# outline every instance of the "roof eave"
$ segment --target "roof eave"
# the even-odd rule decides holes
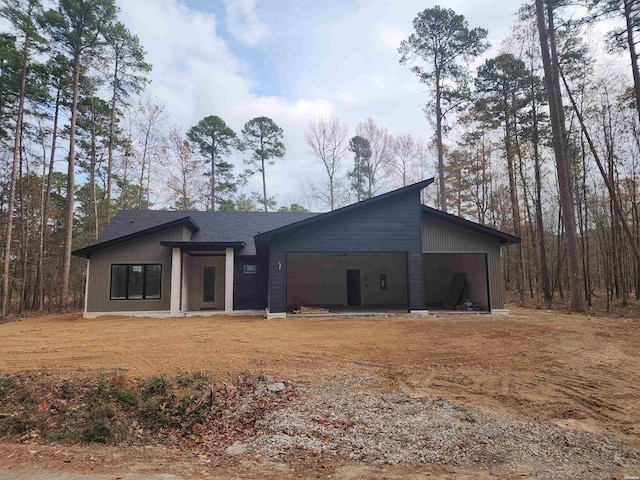
[[[119,237],[103,242],[95,244],[79,249],[72,251],[72,255],[78,257],[89,259],[92,252],[120,243],[131,240],[175,226],[180,225],[184,225],[188,227],[193,231],[199,231],[200,227],[191,217],[187,216],[143,230]]]
[[[509,245],[522,243],[520,238],[493,228],[447,213],[441,211],[425,205],[422,206],[423,211],[433,215],[447,222],[455,224],[464,228],[470,229],[482,234],[494,237],[498,240],[501,245]]]
[[[227,242],[204,242],[182,241],[162,241],[159,243],[163,246],[174,248],[180,248],[186,251],[199,250],[213,250],[229,248],[234,248],[234,250],[241,249],[246,247],[246,242],[241,241]]]

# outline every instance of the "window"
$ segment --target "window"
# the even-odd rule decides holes
[[[381,274],[380,277],[380,289],[382,290],[386,290],[387,288],[387,275],[385,274]]]
[[[242,273],[245,275],[255,275],[257,272],[257,265],[255,264],[244,264],[243,267]]]
[[[138,299],[161,299],[161,272],[162,268],[160,264],[136,265],[115,264],[111,266],[111,292],[110,296],[111,300]]]

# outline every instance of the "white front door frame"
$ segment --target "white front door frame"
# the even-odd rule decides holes
[[[226,247],[225,264],[225,312],[233,312],[233,291],[234,269],[234,249],[230,247]]]

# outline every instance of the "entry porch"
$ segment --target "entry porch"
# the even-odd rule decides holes
[[[233,313],[234,283],[234,269],[235,249],[242,245],[186,245],[181,242],[163,242],[164,246],[171,248],[171,269],[170,302],[169,314],[174,317],[183,314],[211,314],[216,312]]]

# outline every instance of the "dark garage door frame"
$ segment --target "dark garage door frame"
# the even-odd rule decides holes
[[[295,250],[291,251],[285,251],[282,268],[284,272],[284,281],[285,303],[284,308],[286,313],[289,306],[289,291],[287,281],[288,258],[289,254],[348,254],[403,254],[404,256],[406,279],[406,285],[407,301],[406,308],[408,312],[410,311],[411,301],[410,295],[411,295],[410,289],[409,260],[409,252],[405,251],[302,251]]]
[[[424,260],[424,257],[428,255],[451,255],[449,256],[458,255],[482,255],[484,259],[484,263],[486,287],[487,293],[487,309],[490,314],[492,307],[491,289],[490,286],[489,271],[488,254],[485,252],[423,252],[423,277],[424,279],[424,269],[426,265],[426,260]],[[426,292],[427,286],[425,282],[424,286],[425,290],[425,303],[426,301]]]

